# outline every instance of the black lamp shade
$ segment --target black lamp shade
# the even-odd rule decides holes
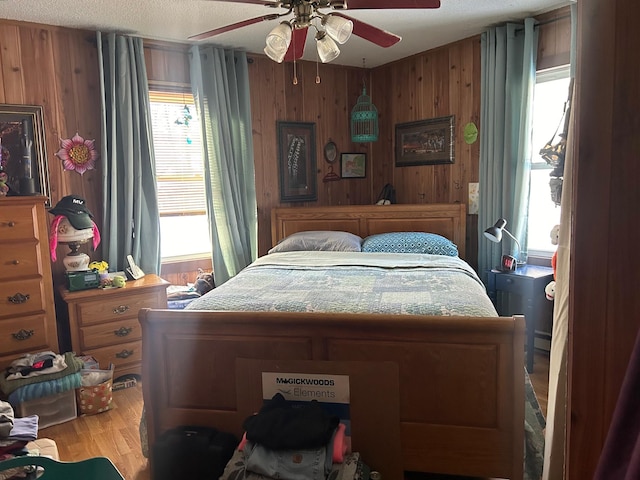
[[[505,219],[501,218],[496,221],[496,223],[491,227],[487,228],[484,232],[485,237],[494,242],[499,243],[502,239],[502,232],[507,223]]]

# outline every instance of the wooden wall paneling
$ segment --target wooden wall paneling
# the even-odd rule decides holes
[[[285,69],[290,72],[291,80],[285,84],[285,95],[284,99],[285,107],[285,118],[279,118],[275,120],[279,120],[299,122],[310,121],[306,114],[307,104],[306,100],[307,96],[307,88],[309,84],[309,76],[312,75],[315,79],[315,72],[312,72],[309,62],[296,62],[296,64],[284,64]],[[297,77],[297,85],[294,82]]]
[[[454,46],[444,49],[437,49],[434,53],[435,74],[433,78],[435,95],[433,100],[434,112],[432,117],[443,117],[456,114],[455,105],[452,105],[452,100],[457,98],[457,91],[450,92],[450,80],[453,68],[450,56]],[[430,197],[430,202],[438,203],[450,201],[450,197],[452,191],[451,164],[422,167],[433,175],[433,183],[434,189],[433,193]],[[454,141],[454,153],[455,151],[455,139]]]
[[[392,96],[388,89],[391,84],[391,67],[379,67],[371,71],[369,77],[369,88],[372,100],[378,110],[378,118],[379,136],[378,141],[371,145],[370,151],[371,163],[371,203],[375,202],[380,191],[386,183],[393,183],[394,163],[394,125],[391,112],[391,107],[393,100]]]
[[[270,212],[273,207],[279,205],[280,199],[276,119],[286,117],[286,90],[291,81],[286,65],[280,65],[265,57],[255,56],[249,66],[252,112],[252,121],[254,148],[256,189],[258,208],[258,250],[259,256],[265,254],[271,246],[270,225]]]
[[[565,7],[536,17],[537,22],[539,22],[539,37],[537,53],[537,69],[542,70],[556,66],[569,64],[570,60],[570,48],[571,30],[570,7]]]
[[[25,88],[23,82],[23,73],[21,57],[21,46],[18,26],[11,24],[2,24],[0,27],[0,42],[2,66],[2,72],[4,91],[4,102],[8,104],[25,104]]]
[[[252,57],[254,62],[249,66],[251,104],[252,108],[252,122],[255,171],[256,194],[258,209],[258,250],[259,256],[265,254],[271,246],[270,235],[270,216],[271,208],[279,204],[279,184],[278,180],[276,130],[275,118],[282,107],[281,100],[284,96],[284,69],[275,67],[276,63],[264,57]]]
[[[171,43],[158,41],[144,40],[144,46],[145,64],[147,71],[147,76],[151,85],[163,86],[168,89],[173,90],[190,86],[190,74],[189,51],[190,45]]]
[[[574,215],[571,249],[572,255],[570,293],[570,320],[569,327],[570,345],[568,418],[571,422],[568,431],[566,469],[567,479],[592,478],[606,434],[607,424],[605,417],[611,416],[611,407],[608,403],[607,375],[611,368],[604,339],[608,334],[610,284],[615,288],[619,287],[618,282],[610,283],[609,234],[612,190],[611,180],[612,158],[613,100],[615,67],[614,52],[615,9],[608,2],[589,1],[579,4],[578,67],[576,81],[577,100],[574,111],[579,126],[575,139],[574,204],[577,208]],[[624,247],[618,242],[616,249]]]
[[[365,178],[343,179],[336,183],[340,183],[341,194],[338,204],[365,205],[373,203],[372,194],[372,172],[373,166],[371,153],[376,143],[354,143],[351,139],[351,111],[356,104],[363,91],[363,82],[366,87],[366,91],[375,105],[370,88],[370,79],[368,70],[351,68],[346,70],[343,77],[346,83],[345,88],[348,94],[339,129],[341,142],[344,147],[340,153],[364,153],[366,157],[366,167]],[[337,171],[340,175],[340,159],[337,160]]]

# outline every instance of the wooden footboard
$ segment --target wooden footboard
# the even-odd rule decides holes
[[[144,309],[139,314],[143,336],[143,370],[142,381],[150,445],[166,429],[179,425],[209,425],[241,435],[241,424],[248,413],[238,408],[237,359],[258,359],[269,361],[393,362],[397,365],[399,388],[398,397],[400,425],[401,461],[403,470],[476,476],[521,479],[523,474],[524,410],[524,321],[523,317],[507,318],[435,317],[378,315],[263,312],[218,312],[154,310]],[[354,449],[367,448],[367,442],[385,442],[383,431],[380,436],[360,436]],[[353,422],[354,444],[359,426]],[[364,461],[375,465],[375,458]]]

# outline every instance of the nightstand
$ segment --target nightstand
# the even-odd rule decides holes
[[[491,270],[488,275],[488,293],[500,316],[508,316],[520,314],[525,315],[527,336],[526,341],[526,360],[528,373],[533,373],[535,340],[536,336],[549,339],[551,335],[553,316],[553,302],[546,299],[545,288],[548,283],[553,280],[553,270],[549,267],[530,265],[524,265],[513,271],[506,272]]]
[[[141,373],[141,329],[138,319],[138,311],[143,308],[167,309],[166,287],[170,284],[155,274],[148,274],[140,279],[127,281],[123,288],[93,289],[78,291],[70,291],[62,287],[59,292],[67,307],[72,350],[79,354],[91,355],[97,359],[101,368],[107,368],[111,362],[115,367],[114,378],[125,375]]]

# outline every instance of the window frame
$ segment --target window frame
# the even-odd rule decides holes
[[[553,67],[537,71],[535,84],[547,83],[546,82],[568,78],[570,77],[570,64]],[[532,264],[543,265],[549,265],[556,250],[546,251],[548,250],[531,249],[527,246],[527,261]],[[545,162],[541,161],[534,162],[533,159],[537,156],[534,152],[530,166],[531,171],[537,171],[544,170],[549,172],[553,170],[552,166]],[[532,152],[533,154],[533,145]]]
[[[149,85],[149,98],[150,104],[154,103],[174,103],[178,105],[190,104],[195,108],[193,96],[191,92],[190,88],[173,86],[169,89],[167,86]],[[161,261],[161,265],[175,265],[184,264],[195,261],[210,260],[211,256],[210,249],[203,252],[188,253],[180,255],[162,256]],[[206,197],[205,202],[202,209],[181,210],[180,212],[168,213],[170,212],[159,212],[161,219],[161,223],[163,217],[171,217],[207,215]],[[204,160],[202,157],[202,176],[203,188],[206,189],[205,182]],[[156,164],[156,183],[159,183]]]

